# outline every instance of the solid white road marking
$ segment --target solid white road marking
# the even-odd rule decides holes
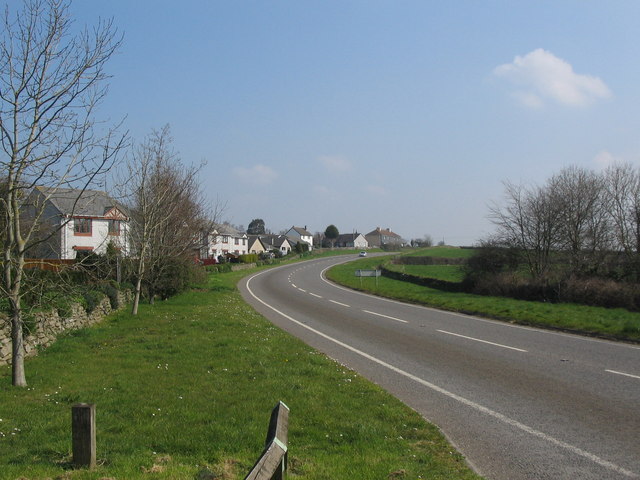
[[[609,373],[625,376],[637,379],[640,379],[640,376],[635,375],[617,371],[611,370],[606,369],[605,371]]]
[[[338,305],[346,307],[350,307],[351,306],[334,300],[328,300],[331,302]]]
[[[400,322],[405,323],[409,323],[408,321],[385,315],[378,313],[366,310],[363,310],[363,312],[374,315],[389,319]]]
[[[631,478],[640,478],[637,474],[582,449],[557,439],[544,433],[470,400],[456,394],[381,360],[356,348],[315,329],[278,310],[255,295],[250,287],[250,281],[269,270],[265,270],[249,278],[246,283],[246,287],[250,295],[257,301],[293,323],[331,342],[411,380],[480,412],[490,416],[504,423],[548,442],[589,460],[603,467]]]
[[[478,342],[488,344],[499,347],[513,350],[521,352],[527,352],[527,350],[522,349],[505,345],[492,342],[471,337],[442,330],[437,330],[438,332],[454,336],[459,337]]]

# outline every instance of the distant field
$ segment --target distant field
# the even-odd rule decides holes
[[[386,264],[385,266],[390,270],[413,275],[421,277],[430,278],[452,282],[461,282],[464,277],[464,271],[462,266],[456,265],[402,265]]]
[[[436,247],[430,247],[405,253],[403,251],[403,256],[410,256],[429,257],[427,256],[450,258],[468,258],[474,254],[476,250],[469,248],[464,248],[445,246],[438,246]]]

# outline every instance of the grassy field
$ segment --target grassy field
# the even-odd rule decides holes
[[[67,334],[48,349],[26,362],[28,389],[11,388],[10,367],[0,367],[0,479],[200,479],[209,478],[228,479],[243,478],[261,451],[271,409],[280,399],[290,407],[289,478],[320,479],[477,479],[434,426],[384,391],[278,329],[244,303],[234,285],[247,272],[212,275],[208,285],[153,306],[143,305],[137,318],[121,311],[96,326]],[[95,471],[71,469],[70,407],[77,402],[96,403],[98,466]]]
[[[640,313],[635,313],[622,309],[611,309],[572,304],[556,304],[518,300],[501,297],[493,297],[443,291],[383,277],[379,278],[377,283],[356,278],[353,273],[355,269],[373,269],[388,259],[384,257],[372,257],[337,266],[328,271],[328,277],[332,280],[350,287],[387,297],[443,309],[493,318],[510,322],[576,332],[638,342],[640,341]]]
[[[397,265],[388,263],[390,264],[384,264],[387,269],[420,277],[431,278],[453,282],[461,282],[464,278],[464,271],[462,266],[458,265]]]

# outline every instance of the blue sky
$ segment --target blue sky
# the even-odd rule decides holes
[[[487,216],[489,202],[501,200],[504,180],[540,183],[565,166],[576,165],[598,170],[615,160],[637,164],[640,157],[640,29],[640,2],[632,1],[348,1],[243,1],[88,0],[75,2],[71,8],[78,24],[93,24],[98,17],[112,18],[125,37],[122,49],[108,66],[113,79],[100,115],[116,120],[126,115],[125,126],[137,141],[154,129],[170,123],[176,148],[184,162],[208,161],[201,174],[205,194],[228,203],[224,219],[247,226],[252,218],[262,218],[273,232],[304,225],[313,233],[334,223],[342,233],[388,227],[408,239],[429,235],[452,244],[469,246],[493,230]]]

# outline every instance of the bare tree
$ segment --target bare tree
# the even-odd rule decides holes
[[[92,29],[74,33],[69,15],[69,3],[63,0],[25,0],[21,10],[12,14],[8,8],[4,11],[2,32],[0,36],[0,141],[3,153],[0,159],[1,175],[5,184],[0,202],[4,216],[2,293],[8,298],[12,337],[13,385],[26,386],[24,367],[23,326],[21,301],[25,254],[35,243],[45,241],[37,233],[43,214],[44,202],[34,206],[28,223],[21,218],[22,203],[34,186],[43,185],[54,188],[66,186],[84,190],[111,166],[124,143],[124,137],[111,130],[99,129],[94,116],[95,109],[106,94],[106,64],[122,42],[110,21],[101,21]]]
[[[620,163],[610,166],[605,172],[604,177],[607,195],[606,207],[611,220],[617,246],[624,254],[628,264],[632,265],[637,276],[639,268],[638,262],[640,255],[640,171],[629,163]]]
[[[498,228],[497,237],[500,243],[516,248],[522,252],[532,277],[538,278],[544,275],[549,269],[553,249],[557,247],[560,227],[559,218],[559,205],[548,188],[534,187],[528,188],[524,186],[505,182],[506,206],[494,205],[490,207],[490,219]]]
[[[218,212],[208,209],[198,183],[199,168],[184,166],[171,148],[171,139],[169,126],[165,126],[162,130],[152,132],[136,150],[128,163],[126,173],[126,195],[129,201],[132,220],[131,234],[133,255],[136,260],[136,277],[135,294],[131,314],[137,314],[143,285],[147,285],[151,303],[159,280],[174,261],[179,259],[191,261],[197,249],[201,248],[203,234],[211,229]]]
[[[548,181],[547,188],[552,199],[556,204],[558,211],[558,248],[568,253],[571,273],[583,273],[588,270],[595,271],[602,256],[609,246],[608,238],[609,226],[608,218],[605,207],[605,192],[603,179],[592,171],[582,168],[572,166],[562,170]]]

